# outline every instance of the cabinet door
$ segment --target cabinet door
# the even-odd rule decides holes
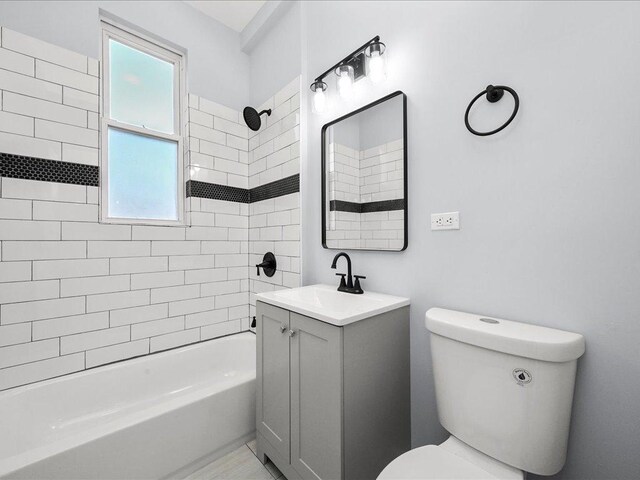
[[[290,325],[288,311],[266,304],[258,301],[256,310],[257,324],[257,392],[256,413],[257,429],[286,461],[290,462],[290,391],[289,387],[290,369],[289,335]]]
[[[342,328],[290,312],[291,329],[294,333],[290,341],[291,355],[291,463],[295,470],[305,479],[337,480],[342,477]]]

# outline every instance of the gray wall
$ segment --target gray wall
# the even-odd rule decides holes
[[[357,115],[360,120],[360,150],[364,150],[396,140],[401,139],[403,134],[402,97],[397,96],[371,108]]]
[[[580,361],[567,466],[558,479],[636,479],[640,477],[640,294],[640,157],[640,61],[640,2],[367,2],[303,2],[303,55],[308,63],[302,71],[307,82],[356,47],[378,33],[387,45],[390,63],[387,83],[366,90],[358,104],[362,105],[400,88],[408,94],[409,210],[409,248],[403,253],[352,252],[355,272],[368,276],[363,288],[412,297],[411,315],[412,433],[414,446],[442,441],[447,436],[437,421],[427,332],[424,326],[424,312],[436,305],[584,333],[588,351]],[[334,271],[328,268],[336,252],[322,249],[320,226],[320,126],[347,111],[338,109],[323,116],[308,116],[302,176],[303,230],[303,283],[335,283]],[[504,83],[518,89],[522,109],[513,124],[501,134],[486,138],[473,137],[464,127],[463,115],[469,100],[489,83]],[[429,213],[460,210],[461,231],[430,232]],[[474,115],[477,129],[500,123],[510,106],[506,101]]]
[[[244,107],[249,97],[249,57],[241,51],[239,34],[181,1],[0,1],[0,24],[17,31],[95,58],[99,58],[99,12],[101,8],[188,51],[188,82],[189,92],[238,110]]]
[[[332,138],[328,138],[328,140],[348,147],[357,150],[361,150],[361,140],[360,117],[357,115],[346,119],[332,126],[328,130],[333,136]]]
[[[396,97],[341,121],[331,127],[334,134],[333,141],[357,150],[364,150],[402,138],[403,131],[402,112],[402,97]]]
[[[272,96],[301,72],[301,21],[300,16],[301,12],[300,3],[287,0],[287,9],[278,22],[266,33],[260,38],[250,53],[250,98],[253,105],[259,105]]]

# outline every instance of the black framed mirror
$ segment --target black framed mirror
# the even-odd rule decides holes
[[[399,251],[406,249],[408,242],[407,164],[406,95],[401,91],[397,91],[324,125],[322,131],[322,243],[325,249],[339,249]]]

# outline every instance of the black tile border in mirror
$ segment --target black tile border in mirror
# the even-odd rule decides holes
[[[336,200],[330,200],[330,211],[340,211],[356,213],[364,213],[388,211],[404,210],[405,204],[404,199],[393,199],[395,200],[390,200],[362,203],[351,202]]]

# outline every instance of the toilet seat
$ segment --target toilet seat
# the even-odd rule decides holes
[[[469,480],[492,479],[499,478],[494,476],[456,455],[434,445],[428,445],[411,450],[392,461],[378,476],[378,480],[407,480],[412,479],[435,480]]]
[[[388,464],[380,474],[376,480],[510,480],[522,480],[524,476],[523,472],[485,455],[452,436],[441,445],[428,445],[411,450],[401,455]]]

